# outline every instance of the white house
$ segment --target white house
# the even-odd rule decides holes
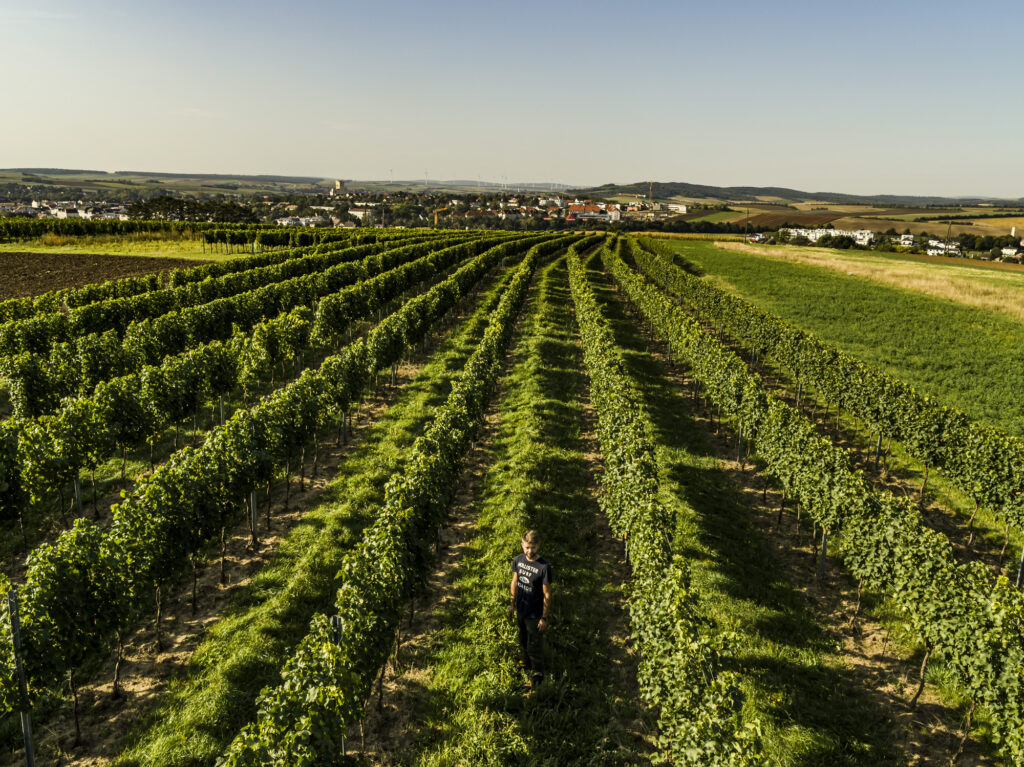
[[[855,231],[819,228],[815,229],[792,228],[780,230],[789,232],[790,237],[805,236],[811,243],[816,242],[826,236],[832,236],[837,237],[844,236],[849,237],[855,241],[858,245],[868,245],[873,241],[875,236],[873,232],[869,230],[859,230]]]

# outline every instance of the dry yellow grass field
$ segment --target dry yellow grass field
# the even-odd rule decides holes
[[[779,246],[775,247],[755,246],[739,242],[716,242],[716,247],[762,256],[778,258],[825,268],[945,299],[1001,313],[1024,321],[1024,271],[977,268],[971,268],[971,264],[959,265],[898,260],[856,251],[838,251],[824,248]]]
[[[852,230],[869,229],[876,231],[886,231],[891,228],[899,232],[909,229],[911,233],[918,234],[924,232],[944,236],[948,225],[941,221],[911,222],[906,221],[855,217],[846,217],[833,222],[835,228]],[[954,222],[950,228],[950,232],[954,236],[965,234],[1002,236],[1011,234],[1011,227],[1016,227],[1017,236],[1024,236],[1024,218],[995,218],[993,219],[976,219],[970,222]]]
[[[657,233],[657,237],[663,237],[668,239],[683,240],[713,241],[734,242],[741,243],[746,241],[746,236],[739,234],[691,233]]]

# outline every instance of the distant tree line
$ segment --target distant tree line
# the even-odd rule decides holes
[[[130,221],[40,218],[12,217],[2,217],[0,221],[0,241],[5,241],[41,237],[47,234],[54,234],[62,236],[125,235],[143,232],[183,232],[196,237],[201,231],[216,226],[222,227],[229,226],[247,228],[251,225],[233,224],[213,224],[205,222],[192,222],[137,220]]]

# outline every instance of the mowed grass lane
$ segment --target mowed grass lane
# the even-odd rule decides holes
[[[449,604],[425,665],[429,672],[415,712],[416,731],[396,763],[430,767],[465,765],[649,765],[653,717],[639,705],[635,684],[635,661],[627,646],[628,623],[624,611],[627,568],[595,501],[596,443],[586,405],[587,383],[575,330],[564,257],[540,272],[510,373],[504,381],[493,461],[483,478],[475,535],[467,542]],[[534,693],[519,689],[525,678],[515,667],[518,652],[514,627],[507,617],[510,564],[526,528],[538,529],[542,538],[541,553],[553,566],[556,580],[548,634],[548,680]]]

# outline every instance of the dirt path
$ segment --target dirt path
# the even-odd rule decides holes
[[[959,743],[964,712],[940,700],[933,685],[926,686],[916,709],[908,704],[918,686],[920,656],[906,650],[875,615],[885,609],[870,595],[864,595],[862,608],[854,618],[858,602],[858,584],[829,559],[824,580],[816,579],[818,549],[806,519],[799,524],[791,508],[779,516],[781,496],[770,488],[765,493],[766,481],[749,462],[742,466],[736,461],[736,442],[717,422],[712,426],[710,410],[704,411],[690,396],[690,380],[676,367],[665,346],[644,329],[644,323],[633,315],[632,320],[656,364],[656,376],[670,383],[676,408],[685,409],[688,420],[697,425],[730,484],[740,493],[747,523],[766,547],[775,570],[793,587],[804,607],[814,618],[835,650],[827,655],[841,667],[841,687],[834,692],[850,699],[861,698],[866,715],[877,717],[876,727],[886,728],[885,737],[902,765],[945,764]],[[991,764],[988,747],[969,740],[960,765]],[[876,763],[851,756],[851,764]],[[712,528],[714,535],[723,537],[720,528]]]

